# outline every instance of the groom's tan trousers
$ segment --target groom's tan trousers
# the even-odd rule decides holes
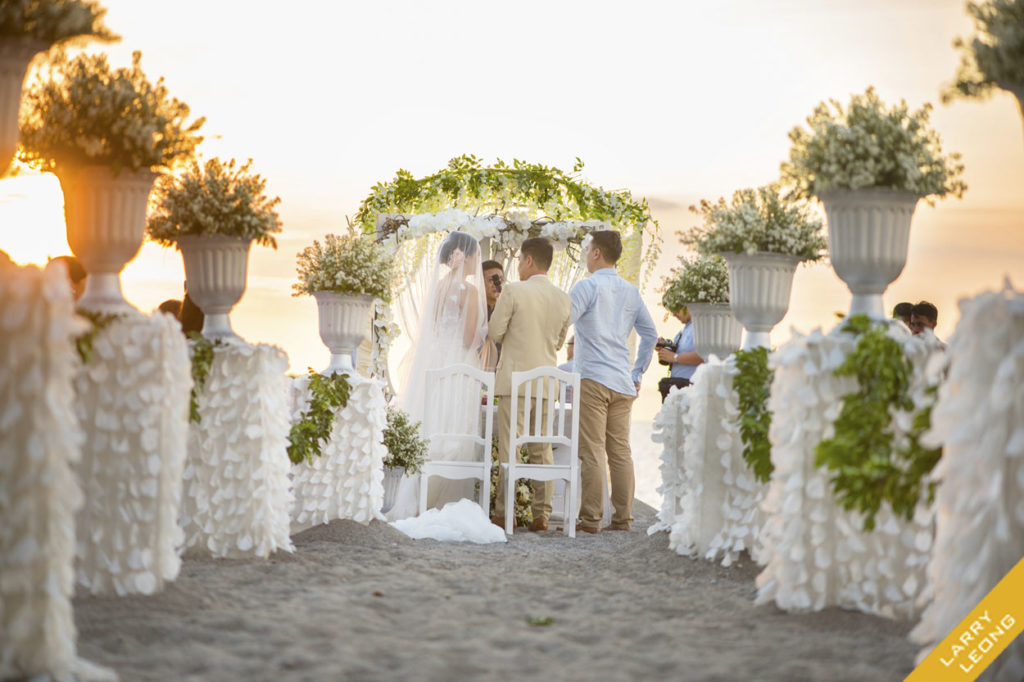
[[[634,469],[629,441],[631,409],[636,397],[616,392],[593,380],[581,379],[579,433],[579,452],[582,484],[580,514],[580,524],[589,528],[598,528],[602,520],[606,472],[606,467],[610,470],[611,486],[611,500],[614,511],[611,523],[613,527],[627,527],[634,521],[631,512],[635,483]]]
[[[511,439],[511,396],[505,395],[499,398],[498,409],[499,462],[506,464],[509,460],[509,450]],[[546,481],[534,481],[534,496],[532,508],[533,518],[549,519],[552,509],[553,483]],[[550,464],[554,463],[551,443],[529,443],[527,447],[531,463]],[[505,471],[499,468],[499,482],[496,493],[495,508],[495,516],[503,518],[505,513]],[[517,437],[524,433],[524,407],[525,399],[521,398],[518,402],[517,429]],[[542,418],[542,430],[547,430],[547,416],[546,401],[541,401],[540,407]],[[537,407],[537,401],[531,397],[531,414]],[[521,458],[517,458],[517,462],[521,462]]]

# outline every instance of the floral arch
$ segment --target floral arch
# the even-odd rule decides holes
[[[527,237],[547,236],[557,249],[551,271],[552,280],[566,291],[585,274],[580,258],[582,241],[590,231],[606,229],[621,232],[624,250],[620,269],[621,275],[638,285],[645,280],[660,252],[660,227],[651,215],[645,199],[635,200],[628,190],[608,190],[588,184],[580,178],[584,163],[577,158],[571,172],[515,159],[510,165],[499,159],[487,167],[476,156],[464,155],[450,160],[446,168],[422,178],[414,178],[410,172],[400,169],[392,181],[375,184],[355,215],[355,223],[364,233],[373,235],[394,257],[393,302],[422,295],[424,265],[429,254],[433,253],[444,235],[457,228],[479,238],[485,257],[503,263],[506,273],[514,270],[520,245]],[[388,379],[387,354],[391,344],[400,332],[387,305],[378,304],[375,316],[370,373]]]

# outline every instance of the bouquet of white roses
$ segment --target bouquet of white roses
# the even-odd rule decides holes
[[[735,192],[730,203],[720,197],[715,204],[703,199],[698,206],[691,207],[691,211],[703,215],[705,225],[693,229],[683,236],[683,242],[696,246],[701,253],[708,254],[744,253],[749,254],[765,252],[796,256],[806,261],[815,261],[821,258],[827,245],[822,233],[823,223],[814,216],[805,202],[782,195],[777,183],[753,189],[743,189]]]
[[[316,241],[299,253],[297,269],[299,282],[293,285],[295,296],[323,291],[352,295],[368,294],[385,301],[389,301],[392,267],[392,262],[385,250],[370,237],[351,232],[344,236],[327,234],[323,245]]]
[[[716,304],[729,302],[729,281],[728,270],[724,259],[716,255],[706,255],[693,259],[683,259],[681,267],[673,270],[670,276],[663,281],[665,288],[662,299],[663,306],[674,314],[690,303],[701,303]]]
[[[77,38],[89,38],[112,42],[118,38],[102,22],[107,10],[90,0],[4,0],[0,5],[0,38],[23,38],[50,45]]]
[[[234,159],[225,163],[214,157],[202,165],[195,158],[181,175],[164,174],[157,180],[153,196],[154,204],[147,220],[147,233],[150,238],[165,246],[173,246],[182,235],[220,235],[255,239],[259,244],[276,248],[276,240],[270,235],[281,231],[281,222],[275,208],[281,198],[268,198],[265,193],[266,180],[250,171],[252,159],[238,167]]]
[[[853,96],[847,110],[836,100],[819,104],[807,121],[810,130],[798,126],[788,134],[792,143],[789,162],[781,164],[783,180],[794,187],[796,197],[818,196],[825,191],[840,189],[883,188],[911,192],[920,196],[962,196],[967,186],[962,182],[963,165],[958,154],[943,155],[939,136],[929,125],[930,104],[910,113],[905,101],[891,108],[883,103],[871,87],[864,94]]]
[[[1024,90],[1024,0],[991,0],[985,3],[967,2],[967,10],[975,24],[976,34],[968,41],[958,37],[953,44],[961,53],[961,60],[954,83],[942,94],[945,102],[956,96],[979,97],[988,95],[994,87]]]
[[[70,60],[61,54],[49,65],[49,78],[35,82],[24,96],[21,114],[22,160],[50,172],[96,165],[109,166],[117,173],[124,169],[135,171],[170,167],[178,159],[191,155],[202,138],[196,134],[204,121],[203,117],[188,123],[189,106],[169,96],[162,78],[154,85],[146,77],[140,66],[141,53],[134,52],[130,68],[111,69],[105,55],[82,55]]]

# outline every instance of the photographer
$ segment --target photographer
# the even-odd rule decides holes
[[[663,339],[659,339],[656,346],[659,364],[670,366],[670,375],[659,380],[659,391],[662,397],[662,403],[666,399],[672,387],[683,387],[688,386],[697,366],[703,362],[695,350],[691,317],[685,306],[676,311],[668,310],[671,314],[684,324],[684,328],[670,341]]]

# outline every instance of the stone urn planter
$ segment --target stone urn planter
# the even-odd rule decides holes
[[[743,328],[733,314],[730,304],[715,304],[691,303],[686,305],[692,317],[695,350],[705,362],[713,355],[723,360],[740,347]]]
[[[107,166],[91,166],[58,173],[64,196],[68,244],[88,274],[86,290],[77,306],[94,312],[115,313],[131,312],[135,309],[125,300],[121,289],[120,272],[139,253],[143,240],[148,199],[156,175],[148,170],[135,172],[124,171],[116,175]]]
[[[385,466],[384,471],[383,489],[384,488],[383,504],[381,509],[381,513],[387,514],[393,507],[396,501],[398,488],[402,478],[405,474],[405,467],[389,467]]]
[[[785,315],[788,309],[794,272],[801,259],[796,256],[772,253],[741,254],[727,253],[722,255],[726,260],[729,272],[730,302],[733,314],[746,330],[742,349],[746,351],[758,347],[770,348],[770,331]]]
[[[882,188],[867,188],[855,190],[834,190],[820,193],[819,197],[824,204],[827,218],[830,261],[836,273],[846,284],[853,295],[849,315],[864,314],[877,319],[887,318],[881,297],[887,288],[901,273],[906,262],[911,222],[919,196],[913,193]]]
[[[19,133],[18,117],[23,85],[28,66],[35,54],[46,49],[49,45],[37,41],[9,37],[0,39],[0,167],[0,174],[6,171],[16,151]]]
[[[318,304],[319,318],[319,331],[321,339],[331,352],[331,361],[324,373],[328,375],[335,372],[344,373],[354,373],[352,354],[359,346],[367,334],[369,326],[369,319],[373,309],[374,299],[373,295],[348,295],[325,291],[312,292]]]
[[[203,335],[209,339],[240,340],[230,325],[230,312],[242,297],[246,288],[248,255],[253,239],[248,237],[234,237],[222,235],[189,235],[178,238],[177,244],[183,258],[187,291],[190,297],[204,313]]]

